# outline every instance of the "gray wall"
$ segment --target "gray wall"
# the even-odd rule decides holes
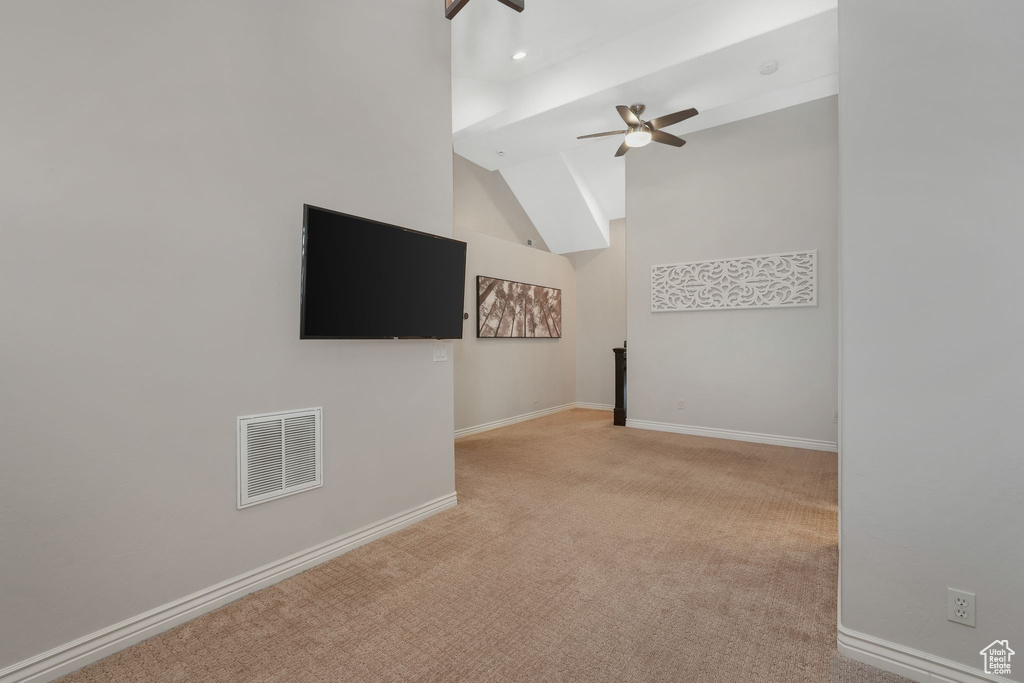
[[[468,230],[456,229],[455,237],[468,243],[466,295],[466,311],[471,315],[464,325],[463,339],[454,341],[455,385],[455,429],[464,429],[574,402],[576,386],[576,277],[568,258]],[[560,288],[562,292],[562,339],[476,339],[476,278],[477,274]]]
[[[500,172],[488,170],[458,155],[453,153],[454,175],[454,226],[502,239],[521,245],[526,245],[528,239],[532,239],[534,248],[548,251],[548,247]]]
[[[464,429],[570,403],[575,400],[576,362],[576,278],[568,258],[549,253],[541,237],[500,173],[490,171],[454,154],[454,191],[455,237],[468,243],[466,295],[466,310],[471,316],[465,323],[463,340],[454,342],[453,354],[455,377],[455,429]],[[476,339],[476,278],[477,274],[561,288],[563,299],[563,338],[556,340],[528,339]],[[534,239],[534,247],[525,246],[527,238]]]
[[[844,0],[840,4],[842,119],[842,345],[841,622],[843,627],[980,669],[980,650],[998,637],[1021,654],[1024,632],[1024,551],[1019,528],[1024,515],[1024,472],[1019,424],[1024,402],[1024,300],[1019,283],[1024,241],[1021,184],[1024,179],[1024,88],[1023,4],[1017,0]],[[946,621],[946,587],[977,593],[977,629]],[[1019,681],[1024,667],[1019,653],[1012,662]]]
[[[609,222],[610,245],[607,249],[578,252],[569,255],[576,271],[577,293],[577,366],[576,401],[614,406],[614,355],[611,349],[621,346],[626,337],[626,259],[627,235],[625,218]]]
[[[629,237],[627,256],[627,308],[629,355],[629,418],[835,442],[838,432],[832,416],[837,404],[837,245],[838,141],[837,98],[832,97],[692,134],[682,150],[656,144],[627,156],[626,196]],[[811,249],[819,250],[819,305],[814,308],[650,313],[650,266],[660,264],[745,256]],[[685,410],[677,410],[678,400],[685,400]]]
[[[3,453],[0,499],[0,668],[272,561],[453,492],[453,364],[432,362],[431,342],[298,341],[301,204],[308,202],[444,235],[452,234],[450,27],[435,2],[393,0],[385,13],[376,4],[325,0],[60,3],[12,0],[0,9],[0,227],[0,301],[4,331],[0,336],[0,447]],[[241,511],[235,509],[235,416],[315,406],[324,407],[325,487]]]

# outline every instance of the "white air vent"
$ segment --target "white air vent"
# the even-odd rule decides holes
[[[321,408],[238,417],[238,509],[321,486],[322,482],[322,461]]]

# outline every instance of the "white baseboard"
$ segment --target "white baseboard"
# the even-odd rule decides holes
[[[52,680],[235,600],[247,594],[266,587],[456,505],[456,492],[414,508],[189,595],[0,670],[0,683],[28,682],[39,683]]]
[[[627,418],[626,423],[627,427],[692,435],[741,441],[824,451],[837,452],[838,448],[837,442],[816,440],[797,437],[791,437],[706,427],[702,427],[631,419]]]
[[[563,405],[536,411],[471,427],[455,430],[454,437],[458,438],[475,434],[522,422],[534,419],[577,407],[575,403],[570,403]]]
[[[839,626],[837,630],[837,647],[840,653],[849,658],[905,677],[919,683],[973,683],[986,682],[1011,683],[1010,679],[985,673],[980,669],[975,668]]]
[[[606,411],[614,411],[614,405],[606,404],[582,402],[576,402],[572,405],[577,408]]]

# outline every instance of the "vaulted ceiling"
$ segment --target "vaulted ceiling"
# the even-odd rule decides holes
[[[608,221],[625,215],[625,158],[613,158],[620,137],[578,141],[577,135],[623,128],[614,105],[645,103],[648,118],[695,106],[701,115],[667,129],[676,136],[838,93],[838,48],[835,0],[531,0],[521,15],[496,2],[470,2],[453,22],[453,137],[455,152],[486,168],[500,171],[553,252],[562,253],[608,246]],[[779,69],[768,77],[760,73],[761,64],[775,60]],[[510,58],[516,52],[528,53],[522,60]],[[629,154],[644,154],[643,147]]]

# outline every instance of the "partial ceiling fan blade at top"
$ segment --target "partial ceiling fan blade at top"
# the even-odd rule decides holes
[[[628,130],[620,130],[618,131],[612,131],[579,136],[576,139],[583,139],[601,137],[624,134],[628,132]]]
[[[616,109],[626,124],[632,127],[639,127],[641,123],[640,119],[627,106],[621,105],[617,105]]]
[[[623,141],[614,156],[617,157],[623,156],[625,154],[631,149],[629,145],[624,141]]]
[[[686,144],[686,141],[678,137],[663,131],[657,130],[652,130],[652,140],[659,143],[671,145],[677,147],[681,147]]]
[[[659,129],[670,126],[695,116],[699,113],[695,108],[689,109],[658,117],[648,122],[648,125],[653,129]]]
[[[503,4],[513,9],[518,12],[523,12],[525,8],[525,0],[498,0]]]

